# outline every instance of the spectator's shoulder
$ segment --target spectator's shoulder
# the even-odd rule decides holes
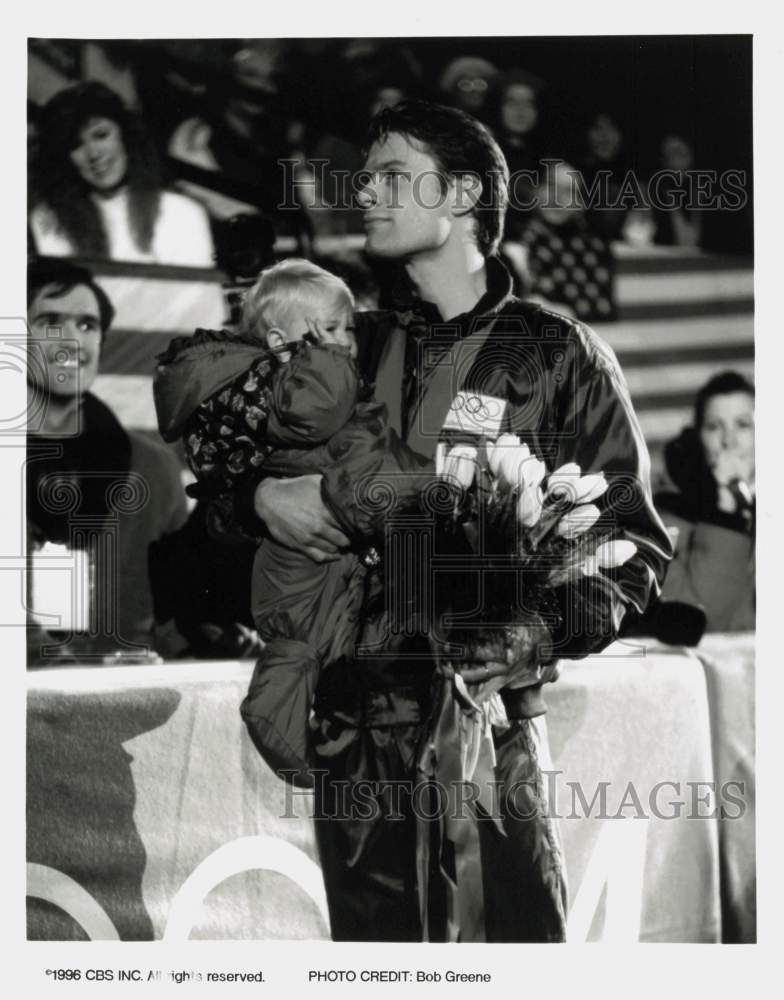
[[[169,142],[168,152],[173,157],[209,169],[215,169],[216,165],[209,149],[209,145],[212,134],[212,129],[206,121],[198,117],[192,117],[181,122],[175,129]]]
[[[57,228],[57,222],[55,214],[47,204],[43,202],[39,202],[34,206],[30,212],[30,223],[34,230],[39,230],[46,233],[50,232]]]

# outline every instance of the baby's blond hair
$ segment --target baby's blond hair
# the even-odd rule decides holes
[[[264,335],[274,328],[280,328],[284,323],[284,316],[289,306],[295,303],[322,301],[329,294],[336,305],[344,305],[347,310],[354,311],[354,296],[342,279],[313,263],[302,258],[290,258],[263,270],[257,281],[246,294],[240,325],[243,333],[253,335]]]

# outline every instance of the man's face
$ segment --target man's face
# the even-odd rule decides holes
[[[31,342],[31,354],[27,380],[34,386],[52,395],[66,397],[80,396],[90,388],[98,372],[102,335],[98,303],[91,288],[79,284],[61,295],[56,286],[48,285],[39,291],[28,310],[28,335]]]
[[[445,189],[433,158],[420,143],[401,134],[393,133],[371,147],[364,169],[371,177],[357,198],[364,213],[364,223],[367,235],[366,250],[370,255],[388,258],[404,258],[440,248],[446,241],[452,229],[452,219],[449,194]]]

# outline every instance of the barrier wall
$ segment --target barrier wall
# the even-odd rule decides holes
[[[145,667],[48,669],[28,674],[28,936],[37,939],[318,939],[328,937],[328,921],[313,834],[310,795],[293,793],[266,768],[248,739],[237,712],[252,665],[214,662]],[[569,930],[571,940],[682,941],[754,940],[753,636],[711,637],[698,652],[618,644],[598,657],[564,664],[563,676],[548,692],[552,772],[571,895]],[[729,818],[721,819],[715,806],[724,801]],[[731,780],[743,782],[743,790],[725,788]]]

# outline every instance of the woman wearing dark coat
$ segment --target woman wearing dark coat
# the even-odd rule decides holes
[[[675,557],[669,568],[662,592],[662,599],[700,606],[705,610],[708,631],[743,631],[755,628],[755,537],[754,386],[736,372],[726,372],[711,379],[697,394],[694,423],[666,446],[665,460],[669,484],[655,496],[655,504],[667,528],[677,529]]]

